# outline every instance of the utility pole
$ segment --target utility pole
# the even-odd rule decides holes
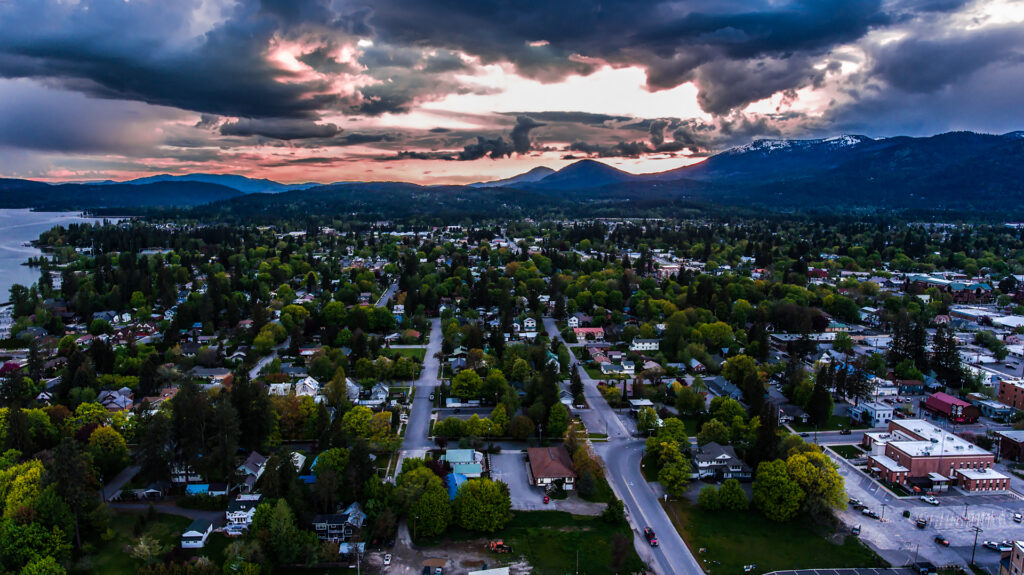
[[[973,547],[972,548],[971,565],[974,565],[975,561],[976,543],[977,545],[978,534],[983,531],[979,526],[976,525],[971,528],[975,534]]]
[[[964,520],[968,520],[968,515],[967,513],[969,505],[970,504],[966,503],[964,505]]]
[[[885,511],[886,507],[888,507],[888,505],[884,503],[882,504],[881,505],[882,513],[880,518],[880,522],[884,521]]]

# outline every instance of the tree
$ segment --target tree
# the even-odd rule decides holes
[[[933,353],[932,364],[937,376],[948,386],[957,389],[963,387],[964,377],[964,372],[958,346],[955,335],[951,329],[945,324],[940,324],[936,330],[933,340]]]
[[[66,571],[62,565],[52,556],[47,556],[32,561],[22,568],[18,575],[65,575]]]
[[[800,487],[804,494],[803,509],[816,514],[825,512],[833,508],[844,508],[844,481],[838,470],[837,465],[826,455],[819,451],[808,451],[791,455],[786,462],[787,475]]]
[[[111,427],[100,427],[95,429],[89,437],[88,450],[95,466],[103,478],[111,478],[123,469],[129,460],[129,451],[123,436]]]
[[[749,504],[746,494],[736,479],[727,479],[718,491],[718,498],[721,508],[736,511],[746,510]]]
[[[368,437],[371,430],[371,425],[373,418],[373,413],[367,406],[354,406],[345,413],[342,419],[342,428],[346,435],[350,437]]]
[[[318,546],[316,536],[313,532],[300,529],[297,525],[291,508],[285,499],[278,499],[276,504],[263,503],[258,506],[249,530],[260,543],[263,550],[274,563],[286,564],[303,562],[312,557]]]
[[[731,398],[718,396],[712,399],[710,403],[710,409],[709,413],[710,417],[723,422],[731,422],[738,416],[746,418],[746,411],[739,402]]]
[[[483,381],[475,371],[466,369],[462,371],[453,378],[451,386],[451,396],[467,399],[472,399],[480,397]]]
[[[512,420],[508,428],[508,435],[513,438],[521,441],[525,440],[533,434],[535,429],[533,421],[528,417],[524,415],[517,415]]]
[[[833,410],[833,402],[831,393],[826,387],[828,384],[819,377],[814,387],[809,401],[806,407],[807,413],[812,424],[819,426],[826,426]],[[823,371],[831,368],[823,368]]]
[[[637,413],[637,431],[642,434],[649,435],[658,429],[658,418],[657,414],[652,407],[644,407]]]
[[[684,495],[689,484],[691,472],[689,462],[684,458],[681,457],[677,460],[669,463],[663,466],[658,474],[658,480],[665,488],[668,493],[676,497],[680,497]]]
[[[493,433],[498,436],[504,435],[510,423],[505,406],[499,403],[492,411],[489,418],[490,420]]]
[[[166,550],[159,540],[153,537],[146,535],[142,535],[133,546],[129,546],[128,551],[132,557],[146,564],[152,563],[160,559]]]
[[[697,502],[700,507],[708,511],[717,511],[721,509],[721,505],[718,488],[713,485],[704,486],[699,493]]]
[[[853,341],[850,335],[847,332],[841,331],[836,334],[835,340],[831,343],[834,350],[848,356],[853,349]]]
[[[80,526],[95,503],[96,483],[88,458],[81,450],[77,442],[70,438],[66,438],[54,449],[52,462],[46,469],[46,482],[56,486],[56,492],[67,503],[74,520],[74,540],[77,548],[81,548]]]
[[[758,466],[753,487],[753,502],[762,512],[769,519],[780,522],[788,521],[796,517],[800,510],[804,495],[799,485],[788,475],[786,462],[781,460],[764,461]]]
[[[469,480],[460,487],[453,504],[453,508],[455,523],[465,529],[476,531],[493,532],[504,527],[512,517],[510,496],[508,486],[502,483],[483,478]]]
[[[439,483],[432,485],[425,490],[420,497],[413,502],[409,510],[410,517],[414,519],[415,536],[431,537],[444,533],[448,526],[452,516],[452,510],[447,492]]]
[[[699,447],[713,442],[722,445],[727,445],[730,440],[730,430],[724,423],[717,419],[711,419],[704,424],[697,436],[697,440]]]
[[[561,438],[565,433],[569,424],[569,413],[567,408],[562,403],[558,402],[552,406],[548,417],[547,434],[550,437],[554,437]]]

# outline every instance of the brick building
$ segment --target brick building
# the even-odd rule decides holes
[[[887,482],[918,487],[924,490],[944,490],[950,485],[954,485],[965,491],[1002,491],[1009,488],[1009,478],[991,468],[996,458],[993,454],[924,420],[910,419],[889,421],[888,432],[869,432],[864,435],[864,445],[870,452],[868,466],[871,472]]]
[[[998,399],[1001,403],[1019,410],[1024,410],[1024,380],[1020,379],[1004,379],[999,382],[998,395]]]

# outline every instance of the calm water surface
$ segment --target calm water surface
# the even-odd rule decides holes
[[[28,286],[39,281],[39,269],[22,265],[27,259],[40,255],[41,251],[34,247],[22,245],[37,239],[41,233],[56,226],[90,222],[102,222],[102,218],[82,217],[82,213],[66,212],[33,212],[27,209],[0,209],[0,302],[8,302],[10,286],[17,283]]]

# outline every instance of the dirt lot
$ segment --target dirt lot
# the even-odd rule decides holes
[[[444,549],[432,548],[422,550],[412,546],[407,528],[403,525],[400,529],[394,548],[389,550],[392,555],[391,565],[386,567],[382,566],[384,552],[366,555],[366,566],[388,575],[421,575],[426,559],[441,559],[445,561],[444,568],[445,575],[463,575],[471,571],[483,569],[484,563],[489,568],[509,566],[512,575],[527,575],[532,572],[531,567],[525,560],[509,563],[508,555],[499,555],[486,550],[487,539],[449,543]]]

